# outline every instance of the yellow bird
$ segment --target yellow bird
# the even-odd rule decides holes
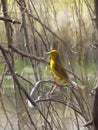
[[[52,72],[56,77],[58,79],[64,82],[64,83],[68,83],[69,85],[70,82],[67,74],[62,62],[60,56],[59,52],[56,50],[52,50],[46,54],[50,55],[50,67],[52,71]]]

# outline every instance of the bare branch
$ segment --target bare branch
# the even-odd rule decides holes
[[[27,98],[31,103],[35,108],[36,106],[36,108],[39,112],[43,118],[49,126],[51,130],[52,130],[52,128],[49,122],[44,115],[41,110],[40,110],[35,102],[28,93],[24,87],[19,81],[13,69],[13,68],[8,59],[6,53],[10,53],[9,54],[11,53],[9,51],[5,49],[0,45],[0,50],[1,50],[7,64],[11,73],[14,80],[14,81],[19,89],[21,89]]]
[[[21,24],[21,22],[17,21],[17,20],[4,17],[1,17],[0,15],[0,20],[7,22],[10,22],[14,24]]]

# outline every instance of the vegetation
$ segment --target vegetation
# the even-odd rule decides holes
[[[98,47],[97,38],[98,36],[97,31],[96,8],[94,6],[94,1],[82,0],[38,0],[1,0],[0,13],[0,80],[0,104],[1,110],[0,129],[11,130],[17,129],[22,130],[27,130],[31,129],[38,130],[71,130],[76,129],[80,130],[84,128],[84,130],[92,130],[95,125],[84,125],[89,121],[93,119],[93,114],[92,116],[93,108],[94,92],[98,84]],[[49,67],[49,57],[45,54],[52,49],[56,49],[60,52],[63,63],[65,66],[69,79],[77,83],[70,85],[62,84],[59,82],[55,83],[54,78]]]

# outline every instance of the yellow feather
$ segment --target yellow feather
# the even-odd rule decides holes
[[[52,72],[56,77],[57,78],[62,81],[66,83],[70,83],[68,76],[64,67],[60,58],[60,55],[58,51],[56,50],[52,50],[47,54],[50,54],[50,67],[52,71]]]

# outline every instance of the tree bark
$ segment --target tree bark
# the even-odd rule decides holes
[[[97,87],[95,97],[93,109],[93,118],[94,126],[94,130],[98,130],[98,85]],[[94,0],[95,7],[96,21],[97,34],[98,36],[98,0]]]
[[[96,20],[96,25],[98,31],[98,0],[94,0],[95,8]]]
[[[98,88],[97,86],[95,97],[93,111],[93,118],[94,126],[94,130],[98,130]]]

